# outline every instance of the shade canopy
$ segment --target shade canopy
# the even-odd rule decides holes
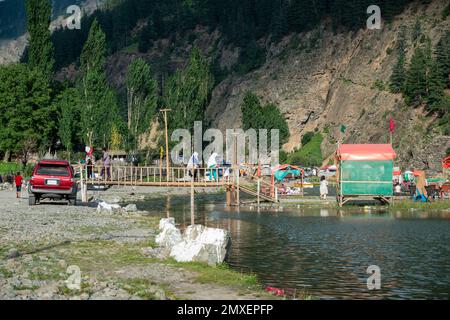
[[[337,159],[341,161],[380,161],[393,160],[396,158],[396,154],[392,147],[392,145],[388,144],[344,144],[339,147],[336,153]]]

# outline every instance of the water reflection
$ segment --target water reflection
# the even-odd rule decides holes
[[[335,209],[305,208],[259,208],[253,207],[227,208],[223,203],[223,196],[212,196],[196,196],[195,222],[212,227],[224,228],[230,230],[233,242],[229,262],[235,269],[255,272],[264,284],[291,290],[304,291],[321,298],[336,299],[412,299],[448,299],[450,291],[450,222],[448,213],[440,212],[398,211],[391,213],[378,209],[368,208],[339,210]],[[168,199],[149,200],[138,207],[165,217],[167,210],[183,228],[190,224],[190,204],[189,197],[172,197]],[[382,282],[382,289],[378,291],[368,291],[366,284],[367,277],[366,270],[369,265],[377,265],[381,268]],[[158,208],[165,208],[161,213]]]

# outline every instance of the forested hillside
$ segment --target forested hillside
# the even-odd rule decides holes
[[[256,42],[263,37],[270,36],[273,41],[279,41],[283,36],[293,32],[301,32],[314,28],[327,18],[331,20],[335,30],[345,30],[358,29],[364,26],[367,18],[366,11],[373,1],[363,0],[349,2],[344,0],[325,0],[321,1],[311,0],[225,0],[221,1],[211,0],[192,0],[188,1],[168,0],[142,1],[138,0],[125,0],[109,9],[97,12],[84,21],[84,27],[77,33],[70,30],[61,30],[54,34],[57,65],[63,66],[75,61],[87,36],[90,25],[95,18],[106,33],[109,52],[111,53],[138,41],[139,50],[143,52],[147,51],[153,41],[163,38],[169,38],[173,40],[192,30],[199,25],[206,26],[211,30],[219,30],[224,39],[243,49],[244,59],[260,61],[264,56]],[[403,10],[405,6],[410,0],[389,1],[383,0],[378,3],[383,9],[383,17],[388,21]],[[72,49],[68,55],[65,49],[70,45]],[[422,0],[423,3],[428,3],[432,0]]]

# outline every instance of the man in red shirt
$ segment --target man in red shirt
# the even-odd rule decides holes
[[[16,187],[16,198],[20,198],[20,194],[21,192],[23,179],[20,173],[21,172],[17,172],[16,177],[15,175],[14,180]]]

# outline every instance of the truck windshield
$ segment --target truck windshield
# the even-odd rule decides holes
[[[40,164],[37,170],[36,174],[39,175],[48,175],[63,176],[67,177],[70,175],[69,172],[68,167],[64,165],[48,164]]]

